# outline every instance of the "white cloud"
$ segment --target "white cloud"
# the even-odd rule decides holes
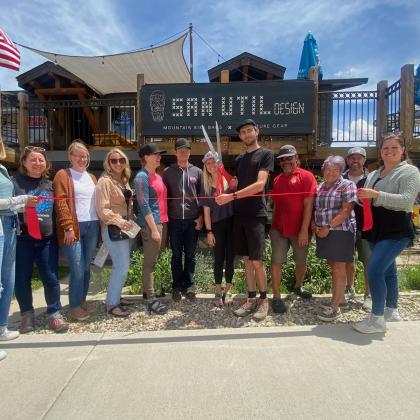
[[[376,127],[369,123],[363,119],[356,120],[358,121],[353,120],[350,125],[346,127],[344,131],[341,129],[334,128],[333,130],[332,137],[334,142],[352,142],[350,141],[358,142],[362,141],[366,142],[368,141],[373,142],[376,138]]]

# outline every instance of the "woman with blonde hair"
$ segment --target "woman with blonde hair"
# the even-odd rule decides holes
[[[94,199],[96,181],[96,177],[86,171],[90,161],[88,149],[80,140],[74,140],[67,150],[71,166],[67,169],[58,170],[53,182],[54,195],[59,198],[67,198],[67,200],[62,199],[54,201],[57,215],[57,236],[58,242],[67,258],[70,269],[69,292],[69,299],[70,315],[80,321],[88,320],[89,314],[95,310],[94,306],[89,304],[86,300],[90,282],[90,264],[96,248],[100,227]]]
[[[121,150],[114,148],[107,153],[104,163],[104,171],[100,178],[96,187],[96,209],[101,222],[101,229],[102,239],[109,249],[113,264],[108,287],[106,300],[107,312],[116,317],[128,317],[131,313],[122,306],[132,306],[134,302],[121,298],[121,294],[129,269],[132,240],[121,234],[121,229],[127,230],[132,228],[133,210],[132,193],[129,183],[131,172],[127,156]]]
[[[202,160],[204,164],[203,171],[204,177],[203,188],[200,195],[199,205],[204,207],[204,216],[208,243],[213,246],[214,254],[214,274],[216,286],[216,291],[214,303],[215,307],[222,307],[223,304],[229,307],[233,303],[231,289],[234,270],[233,227],[233,213],[234,201],[222,206],[218,205],[213,197],[217,195],[216,189],[218,177],[218,166],[212,152],[208,152]],[[223,266],[226,261],[225,275],[226,281],[225,290],[223,294],[221,286],[223,274]],[[231,192],[227,187],[226,178],[222,178],[228,193]],[[233,182],[236,184],[236,178]]]
[[[8,331],[8,318],[15,280],[16,237],[17,218],[15,206],[20,205],[24,205],[32,207],[36,207],[39,202],[39,198],[32,195],[23,195],[14,197],[14,187],[5,167],[0,164],[0,341],[5,341],[14,339],[19,336],[18,331]],[[0,134],[0,160],[6,159],[6,151]],[[6,357],[6,352],[0,350],[0,361]]]
[[[19,305],[22,318],[19,330],[22,334],[35,331],[35,315],[31,284],[34,261],[38,268],[44,288],[44,293],[47,306],[47,313],[49,317],[48,326],[56,332],[64,332],[68,330],[69,326],[60,313],[62,308],[60,300],[60,285],[58,275],[58,269],[59,247],[56,235],[56,216],[53,199],[47,199],[54,196],[52,181],[48,179],[51,166],[44,149],[39,147],[27,147],[20,159],[19,175],[15,175],[12,179],[16,193],[34,195],[42,198],[36,209],[41,239],[37,239],[31,236],[30,229],[25,212],[18,211],[20,232],[17,239],[15,295]]]

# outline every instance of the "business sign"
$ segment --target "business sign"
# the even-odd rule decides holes
[[[214,129],[216,120],[222,135],[237,135],[235,128],[239,121],[249,118],[253,119],[258,125],[261,134],[312,134],[312,126],[314,91],[314,82],[310,80],[291,80],[289,81],[230,83],[226,84],[216,83],[180,84],[146,85],[141,87],[141,115],[142,121],[141,136],[152,136],[202,135],[201,124],[209,130]]]

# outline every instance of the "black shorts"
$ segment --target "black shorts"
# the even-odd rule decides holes
[[[240,216],[234,215],[234,226],[233,230],[234,236],[234,247],[235,255],[244,256],[248,256],[250,260],[265,260],[266,256],[265,247],[265,235],[266,217],[256,217]]]

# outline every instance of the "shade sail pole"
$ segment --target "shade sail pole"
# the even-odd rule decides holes
[[[190,83],[194,83],[193,74],[193,27],[192,23],[189,23],[189,30],[190,48]]]

